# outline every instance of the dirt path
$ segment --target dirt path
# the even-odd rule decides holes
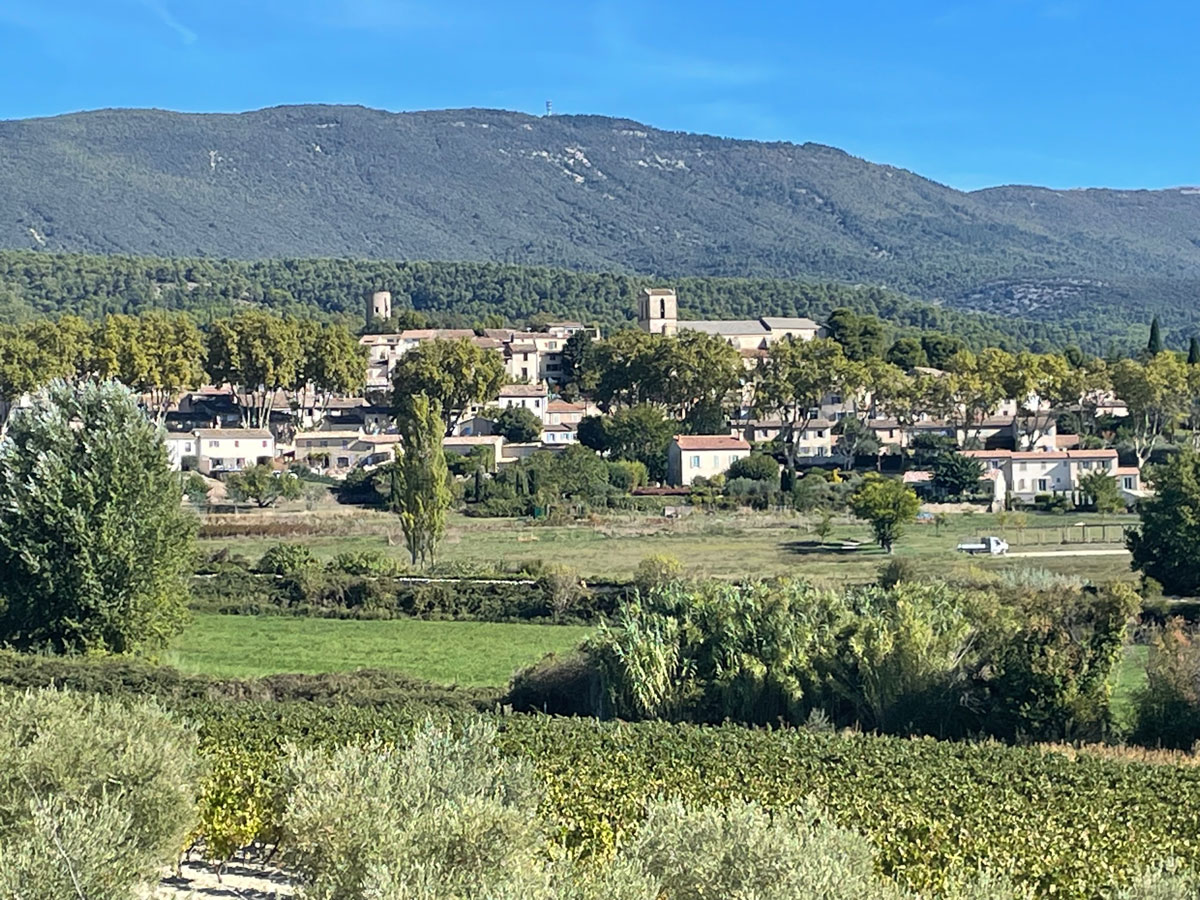
[[[1111,556],[1128,555],[1129,551],[1125,549],[1086,549],[1084,550],[1063,550],[1010,552],[1004,555],[1008,558],[1043,558],[1066,557]]]
[[[292,900],[294,896],[288,877],[280,870],[257,861],[244,863],[232,862],[226,865],[218,881],[214,866],[198,861],[187,861],[181,867],[182,877],[166,877],[146,900],[268,900]]]

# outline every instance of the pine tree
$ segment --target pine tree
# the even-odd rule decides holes
[[[1152,320],[1150,328],[1150,333],[1147,347],[1147,351],[1150,356],[1155,356],[1163,351],[1163,345],[1160,333],[1159,321],[1156,315]]]
[[[1188,357],[1187,361],[1189,365],[1195,365],[1200,364],[1200,339],[1193,335],[1190,340]]]

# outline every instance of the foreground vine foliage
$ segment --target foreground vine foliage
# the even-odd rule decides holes
[[[1002,872],[1036,896],[1088,899],[1106,895],[1147,868],[1172,858],[1192,867],[1200,865],[1200,767],[1169,764],[1154,765],[1043,749],[813,732],[649,723],[631,724],[520,716],[497,717],[497,743],[504,756],[528,760],[545,786],[541,813],[552,829],[551,842],[587,856],[606,858],[635,834],[654,798],[678,798],[690,803],[719,804],[738,798],[755,802],[767,810],[795,809],[815,801],[843,825],[865,833],[875,846],[879,868],[902,886],[922,891],[944,890],[963,872],[984,869]],[[255,704],[195,703],[185,713],[199,727],[202,753],[213,765],[204,793],[200,833],[210,852],[220,856],[251,840],[276,841],[282,807],[282,768],[286,747],[322,748],[371,743],[405,744],[429,707],[327,707],[298,703]]]

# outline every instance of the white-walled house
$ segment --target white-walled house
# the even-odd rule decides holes
[[[833,434],[834,421],[822,419],[813,419],[806,427],[797,429],[794,435],[797,460],[826,459],[832,456],[837,437]],[[747,441],[758,443],[777,439],[785,430],[784,423],[778,420],[752,420],[747,423],[743,433]]]
[[[542,443],[549,446],[556,447],[577,442],[577,425],[571,424],[549,424],[543,426],[541,437]]]
[[[310,461],[331,469],[346,469],[380,464],[394,459],[399,436],[394,434],[367,434],[354,430],[330,430],[296,433],[293,443],[295,459]]]
[[[184,459],[192,458],[198,466],[197,439],[195,434],[190,432],[176,433],[167,432],[164,436],[165,445],[167,450],[168,460],[172,471],[182,471]]]
[[[275,456],[275,440],[270,431],[265,429],[200,429],[195,432],[197,464],[199,471],[206,475],[217,470],[239,470],[261,463],[271,463]]]
[[[1096,471],[1103,471],[1114,477],[1130,477],[1118,468],[1118,455],[1115,449],[1075,450],[1016,452],[1006,450],[989,450],[963,451],[964,455],[980,460],[985,465],[985,471],[998,471],[1003,474],[1008,494],[1025,501],[1030,501],[1040,494],[1072,493],[1079,490],[1079,478]],[[1120,480],[1117,486],[1124,486]]]
[[[537,384],[513,384],[502,387],[495,405],[502,409],[513,407],[522,407],[527,409],[544,422],[547,413],[548,405],[548,391],[545,383]]]
[[[668,447],[667,474],[668,485],[677,486],[691,485],[698,477],[710,478],[723,473],[735,462],[750,455],[750,443],[740,438],[728,435],[675,435]]]

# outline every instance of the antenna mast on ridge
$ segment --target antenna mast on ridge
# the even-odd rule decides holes
[[[545,115],[548,117],[553,115],[552,108],[552,102],[548,99],[545,104]]]

